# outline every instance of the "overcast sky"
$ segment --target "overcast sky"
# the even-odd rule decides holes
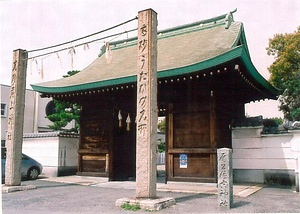
[[[0,3],[0,17],[1,23],[0,27],[1,77],[1,84],[10,85],[13,50],[18,49],[31,50],[69,41],[107,28],[135,17],[140,10],[151,8],[158,13],[158,30],[164,29],[210,18],[227,13],[237,8],[237,12],[233,14],[235,21],[243,22],[247,41],[253,63],[259,72],[267,79],[269,78],[268,68],[273,61],[272,57],[267,56],[266,49],[269,39],[278,33],[290,33],[296,30],[300,23],[300,0],[175,0],[154,0],[150,1],[144,0],[94,0],[68,1],[70,0],[48,1],[43,0],[37,1],[1,1]],[[68,71],[74,69],[80,70],[89,65],[97,56],[104,41],[89,44],[90,49],[84,51],[82,47],[78,47],[71,63],[71,55],[66,51],[28,61],[27,78],[27,85],[33,83],[61,78]],[[114,31],[108,33],[120,32],[137,27],[137,20],[127,25],[122,26]],[[267,112],[266,117],[277,116],[275,102]],[[247,107],[248,114],[253,115],[258,114],[266,107],[255,107],[253,112]],[[42,67],[44,72],[44,79],[41,79],[40,72]],[[103,37],[103,33],[90,39]],[[28,55],[32,57],[40,53],[36,52]],[[127,34],[122,36],[114,39],[126,38]],[[268,116],[268,112],[274,112]],[[74,43],[67,46],[77,45]]]

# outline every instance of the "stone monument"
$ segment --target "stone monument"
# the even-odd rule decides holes
[[[7,151],[6,155],[5,178],[5,185],[10,186],[21,186],[21,171],[22,149],[23,133],[24,115],[25,101],[26,81],[27,59],[28,54],[25,50],[17,49],[19,50],[14,50],[13,54],[12,77],[11,82],[10,97],[8,115],[8,125],[6,139],[6,145]]]
[[[125,204],[138,206],[142,209],[153,211],[157,211],[175,204],[175,198],[160,198],[156,196],[157,168],[156,169],[157,131],[158,115],[157,108],[157,16],[156,12],[149,8],[148,10],[140,11],[138,15],[138,41],[137,48],[138,54],[137,87],[137,108],[136,127],[137,131],[136,144],[136,193],[135,198],[121,198],[116,201],[116,206],[121,206]]]
[[[222,209],[229,209],[232,207],[233,203],[233,183],[232,162],[232,149],[224,148],[222,148],[217,150],[218,170],[218,206]]]
[[[136,149],[136,198],[152,198],[156,197],[156,156],[157,134],[157,54],[157,13],[150,9],[139,12],[138,19],[138,60],[137,83],[137,116],[136,120],[137,126]]]

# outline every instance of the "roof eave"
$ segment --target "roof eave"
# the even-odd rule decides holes
[[[244,50],[242,53],[241,57],[250,75],[263,87],[268,91],[269,91],[272,96],[270,99],[277,99],[277,97],[280,93],[280,90],[276,88],[272,85],[257,71],[250,58],[248,50],[244,48]]]
[[[256,69],[252,63],[249,56],[248,52],[245,48],[245,45],[241,45],[230,50],[222,54],[212,58],[194,64],[181,67],[158,71],[157,75],[159,79],[162,78],[166,78],[174,76],[185,75],[195,72],[207,69],[230,61],[239,58],[241,58],[246,67],[249,74],[253,79],[261,85],[264,89],[268,91],[271,96],[267,98],[276,99],[279,94],[279,90],[274,87],[266,80],[260,74]],[[46,94],[58,94],[82,91],[91,90],[119,85],[124,84],[130,84],[135,83],[137,79],[137,75],[133,75],[129,76],[123,77],[118,78],[105,80],[96,82],[91,82],[83,84],[78,85],[74,85],[62,87],[48,87],[37,85],[31,85],[34,90]]]
[[[174,68],[163,70],[158,71],[158,78],[165,78],[174,76],[183,75],[202,70],[227,62],[235,58],[240,57],[243,51],[241,47],[237,47],[229,51],[215,57],[208,59],[204,61],[182,67]],[[130,76],[122,77],[114,79],[110,79],[96,82],[91,82],[83,84],[60,87],[53,87],[37,85],[31,84],[32,88],[36,91],[41,93],[45,93],[54,94],[88,90],[99,88],[108,87],[116,85],[125,84],[136,82],[136,75],[132,75]]]

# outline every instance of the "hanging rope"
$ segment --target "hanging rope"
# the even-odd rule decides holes
[[[76,46],[72,46],[64,48],[54,51],[49,52],[42,54],[30,57],[29,57],[26,59],[23,60],[38,58],[39,57],[44,56],[55,53],[67,50],[71,50],[69,49],[84,45],[95,42],[101,40],[102,40],[115,36],[119,36],[125,33],[127,33],[132,32],[137,30],[137,28],[133,29],[131,29],[131,30],[119,33],[114,34],[100,38],[96,39],[90,41],[75,45]]]
[[[138,17],[134,17],[136,18],[131,19],[116,25],[106,29],[100,31],[83,37],[81,37],[77,39],[71,40],[72,41],[62,43],[55,45],[43,48],[27,51],[27,53],[33,52],[40,51],[53,48],[68,44],[90,37],[107,31],[111,30],[120,26],[128,23],[137,19],[138,19]]]

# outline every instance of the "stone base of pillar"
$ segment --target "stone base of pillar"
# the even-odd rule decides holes
[[[142,210],[153,211],[158,211],[176,204],[175,199],[170,197],[160,198],[151,199],[147,198],[137,198],[139,199],[132,197],[134,198],[122,198],[117,200],[116,202],[116,206],[121,207],[122,207],[123,204],[135,205],[139,206]]]
[[[9,193],[19,191],[23,191],[37,189],[37,187],[33,185],[25,185],[15,186],[11,186],[3,185],[2,188],[2,193]]]

